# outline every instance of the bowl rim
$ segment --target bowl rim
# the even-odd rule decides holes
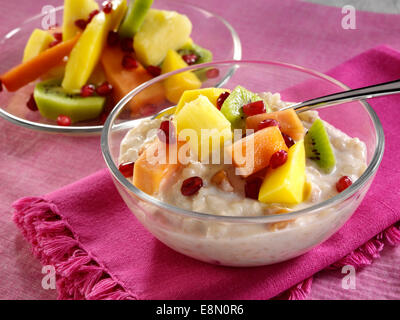
[[[51,133],[74,134],[87,134],[100,135],[104,125],[82,126],[76,126],[72,125],[67,127],[60,126],[53,124],[40,123],[24,119],[7,112],[3,106],[0,106],[0,117],[12,123],[32,130]],[[226,26],[230,33],[233,43],[233,60],[240,60],[242,57],[242,48],[240,39],[238,34],[231,24],[227,20],[220,16],[205,9],[195,5],[174,0],[164,0],[162,1],[178,4],[181,6],[190,7],[202,13],[207,16],[211,16],[216,18]],[[38,19],[42,18],[46,13],[39,13],[24,20],[19,26],[12,29],[0,38],[0,46],[2,45],[13,36],[20,32],[24,25]],[[63,5],[55,7],[55,13],[63,10],[64,6]]]
[[[150,203],[161,209],[167,210],[186,217],[202,220],[211,220],[219,222],[240,223],[266,223],[284,221],[306,215],[312,215],[325,208],[336,205],[350,198],[373,178],[382,160],[385,142],[383,128],[379,118],[373,108],[364,100],[358,100],[369,114],[375,130],[376,146],[370,162],[363,174],[349,187],[345,190],[331,198],[306,208],[278,215],[262,216],[224,216],[199,212],[183,209],[159,200],[147,194],[136,187],[126,178],[122,175],[113,161],[110,151],[108,143],[109,136],[113,122],[126,103],[135,95],[142,90],[172,75],[191,70],[201,68],[214,67],[217,65],[232,65],[232,67],[247,64],[273,65],[297,70],[328,81],[346,90],[350,89],[348,86],[330,76],[314,70],[293,64],[279,61],[243,60],[238,61],[232,60],[218,61],[190,66],[186,68],[167,73],[151,80],[137,87],[119,101],[106,120],[101,136],[101,146],[102,154],[108,168],[111,172],[112,176],[123,186],[142,200]]]

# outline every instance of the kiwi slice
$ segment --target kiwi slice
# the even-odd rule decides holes
[[[197,61],[196,59],[196,64],[211,62],[213,58],[212,52],[192,42],[187,42],[183,47],[178,50],[178,52],[181,56],[189,54],[196,54],[198,57]]]
[[[142,24],[144,20],[146,15],[153,4],[153,0],[131,0],[129,4],[128,10],[126,15],[119,28],[118,32],[121,38],[132,38],[137,32]]]
[[[260,96],[248,90],[241,86],[237,86],[230,94],[221,107],[221,111],[224,115],[231,123],[233,129],[245,129],[245,120],[246,116],[243,110],[243,106],[252,102],[263,100]],[[266,112],[271,112],[270,108],[266,105]]]
[[[331,172],[334,168],[336,162],[333,149],[330,142],[329,137],[325,128],[323,121],[320,119],[316,119],[306,134],[304,140],[305,146],[306,156],[317,163],[320,168],[327,173]]]
[[[70,117],[72,122],[76,122],[98,118],[102,112],[106,99],[106,98],[98,96],[82,97],[78,94],[71,94],[66,92],[61,86],[61,80],[57,79],[51,79],[39,83],[35,86],[34,93],[34,99],[41,115],[46,118],[56,120],[59,115],[65,115]]]

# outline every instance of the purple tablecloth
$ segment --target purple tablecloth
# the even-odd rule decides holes
[[[341,25],[342,14],[340,9],[320,6],[292,0],[246,1],[246,10],[243,14],[243,1],[220,0],[222,1],[203,0],[201,6],[226,18],[238,32],[243,46],[243,58],[250,59],[281,60],[324,71],[365,50],[383,43],[388,44],[399,51],[400,47],[398,16],[357,12],[356,30],[344,30]],[[51,299],[56,297],[54,290],[43,290],[41,283],[43,275],[39,264],[30,254],[28,245],[24,242],[11,220],[11,203],[20,197],[28,195],[41,195],[47,193],[96,171],[104,166],[101,155],[98,137],[84,138],[58,136],[29,131],[0,120],[0,175],[1,195],[0,208],[2,213],[0,217],[0,298],[39,299]],[[381,259],[376,260],[374,264],[357,273],[357,290],[344,290],[341,286],[343,275],[337,272],[324,272],[317,275],[310,298],[395,298],[400,299],[400,249],[384,249]],[[19,24],[27,17],[40,12],[43,5],[60,5],[63,1],[41,0],[28,3],[21,0],[7,1],[1,0],[0,24],[0,35],[4,35]]]

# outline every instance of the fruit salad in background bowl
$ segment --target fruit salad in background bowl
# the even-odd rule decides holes
[[[44,131],[78,134],[100,133],[106,118],[111,110],[119,100],[136,87],[162,74],[191,65],[218,60],[241,58],[241,46],[237,34],[225,20],[197,7],[172,0],[111,0],[100,3],[93,0],[65,0],[63,7],[55,8],[54,25],[49,25],[50,19],[42,14],[26,20],[21,26],[10,31],[0,42],[1,49],[0,58],[3,63],[0,69],[0,115],[11,122],[32,129]],[[166,99],[173,101],[179,93],[172,87],[177,84],[173,82],[156,86],[146,94],[139,95],[130,104],[130,117],[141,117],[154,111],[153,107]],[[188,80],[187,87],[200,86],[207,78],[207,69]]]
[[[292,110],[280,111],[286,105],[346,89],[345,85],[326,75],[294,65],[277,62],[227,61],[193,66],[161,76],[142,85],[122,99],[111,113],[102,132],[102,152],[116,186],[125,202],[139,221],[158,239],[178,252],[209,263],[231,266],[256,266],[277,263],[300,255],[326,240],[350,218],[364,197],[380,164],[384,147],[384,137],[380,122],[372,108],[364,101],[348,103],[325,109],[298,114]],[[166,99],[153,109],[159,113],[138,119],[130,117],[130,105],[135,98],[158,85],[169,82],[182,83],[205,70],[215,76],[204,80],[199,87],[182,89],[176,102]],[[235,71],[229,78],[223,78],[233,67]]]

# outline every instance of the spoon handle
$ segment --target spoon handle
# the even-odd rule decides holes
[[[359,100],[400,93],[400,79],[393,81],[379,84],[346,91],[332,94],[325,96],[309,100],[286,107],[283,109],[289,109],[293,108],[297,113],[303,112],[314,109],[321,108],[343,103]]]

